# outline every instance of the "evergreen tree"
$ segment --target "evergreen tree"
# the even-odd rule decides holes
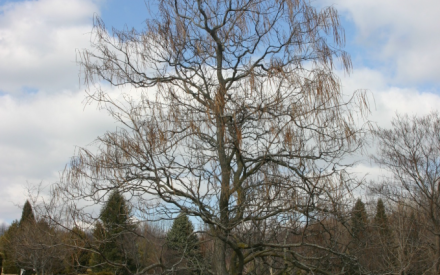
[[[61,272],[64,268],[63,263],[65,256],[65,249],[59,246],[61,239],[59,234],[54,227],[52,227],[43,219],[36,221],[29,200],[24,205],[20,221],[14,221],[9,228],[1,238],[1,243],[2,251],[5,257],[3,265],[5,273],[14,274],[18,274],[21,269],[25,269],[25,275],[39,273],[41,274],[46,273],[50,274]]]
[[[26,223],[35,225],[36,221],[32,207],[28,200],[27,199],[23,207],[22,214],[20,221],[20,226],[21,226]]]
[[[27,234],[27,232],[35,232],[36,228],[36,221],[31,204],[27,199],[23,207],[22,214],[19,224],[19,228],[20,232],[19,234]],[[25,272],[24,275],[29,275],[33,273],[33,269],[25,268]],[[23,267],[23,263],[18,263],[18,264],[22,269]]]
[[[388,238],[390,238],[391,232],[389,228],[388,219],[385,211],[385,207],[383,202],[382,199],[378,199],[376,209],[376,214],[374,218],[374,224],[379,231],[381,237]]]
[[[362,199],[358,199],[352,211],[352,215],[351,219],[352,223],[352,233],[354,238],[358,241],[362,241],[363,237],[365,236],[365,232],[367,228],[368,218],[367,219],[367,214],[365,208],[365,204],[360,200]]]
[[[94,248],[98,250],[99,252],[103,252],[105,238],[105,234],[104,229],[101,222],[98,221],[95,226],[93,232],[93,237],[96,246]],[[98,264],[105,262],[105,260],[100,253],[92,253],[89,261],[89,265],[93,267],[94,266],[98,266],[93,268],[93,271],[97,272],[102,271],[105,269]]]
[[[15,219],[6,231],[0,238],[0,248],[3,255],[3,261],[2,265],[4,274],[19,274],[19,269],[13,257],[15,249],[15,247],[13,244],[15,236],[18,232],[19,228],[19,223]]]
[[[2,269],[3,271],[3,254],[4,253],[0,252],[0,274],[3,274]]]
[[[374,233],[370,242],[374,248],[372,258],[375,259],[375,264],[376,272],[381,273],[385,273],[396,266],[397,260],[396,255],[397,255],[392,234],[389,223],[388,218],[386,214],[385,207],[382,199],[378,199],[376,207],[376,213],[374,217],[373,223],[374,227]]]
[[[358,199],[355,204],[352,210],[351,217],[351,225],[353,240],[352,244],[350,246],[350,253],[357,257],[361,263],[361,265],[351,265],[347,267],[347,274],[354,275],[363,274],[361,267],[365,259],[366,251],[365,252],[366,245],[368,238],[367,233],[368,219],[366,211],[365,206],[361,199]]]
[[[111,193],[106,203],[102,209],[100,214],[100,218],[102,222],[103,227],[108,233],[115,234],[119,233],[127,229],[133,228],[132,227],[129,222],[129,209],[126,202],[125,198],[116,190]]]
[[[169,248],[170,248],[176,252],[176,255],[179,260],[183,256],[186,260],[186,267],[190,269],[190,272],[186,272],[183,270],[178,272],[178,274],[203,274],[202,270],[204,266],[202,256],[199,249],[199,240],[197,236],[194,232],[194,228],[192,223],[189,219],[187,215],[181,213],[174,221],[172,227],[168,232],[166,238],[167,243]]]
[[[172,227],[168,232],[166,237],[168,246],[175,250],[184,251],[189,254],[193,251],[198,249],[198,237],[194,233],[194,229],[193,225],[186,214],[180,214],[174,221]]]
[[[102,263],[109,262],[122,265],[125,267],[115,267],[111,265],[99,265],[95,269],[95,271],[110,271],[116,274],[129,274],[129,271],[134,271],[135,267],[131,258],[127,256],[130,253],[127,253],[129,246],[133,244],[126,241],[128,235],[135,230],[135,226],[130,221],[130,212],[125,199],[116,189],[110,195],[100,214],[100,218],[101,222],[98,222],[93,233],[94,237],[98,244],[98,249],[101,253],[92,255],[90,262],[93,266]]]

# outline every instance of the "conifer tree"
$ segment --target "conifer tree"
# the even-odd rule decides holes
[[[4,272],[11,274],[18,274],[20,269],[25,269],[25,275],[35,274],[36,271],[39,274],[55,274],[60,272],[64,269],[65,249],[60,246],[62,232],[58,231],[45,220],[43,219],[36,220],[30,203],[27,200],[24,205],[20,221],[14,221],[2,237],[2,250],[5,255]]]
[[[366,245],[368,237],[367,234],[368,219],[366,211],[365,206],[361,199],[358,199],[355,204],[352,210],[351,217],[351,226],[353,241],[350,247],[351,254],[352,254],[359,258],[359,260],[361,263],[365,254],[364,249]],[[361,270],[360,265],[353,265],[348,267],[347,274],[352,275],[362,274]]]
[[[378,199],[376,209],[376,214],[374,218],[374,224],[377,228],[381,237],[388,238],[390,237],[391,232],[389,228],[388,219],[385,211],[385,207],[383,202],[382,199]]]
[[[23,207],[22,214],[19,224],[19,228],[20,232],[19,234],[27,234],[27,232],[35,232],[36,228],[36,221],[31,204],[30,203],[27,199]],[[26,268],[25,271],[24,275],[29,275],[33,273],[33,269]],[[22,263],[18,264],[23,268]]]
[[[106,231],[112,234],[115,234],[121,232],[125,229],[132,227],[129,222],[129,212],[130,212],[125,199],[118,191],[113,191],[110,195],[106,203],[102,209],[100,214],[100,218],[103,226]]]
[[[393,269],[396,265],[396,248],[390,227],[390,226],[383,201],[379,198],[377,202],[376,209],[376,213],[373,221],[374,235],[370,242],[374,248],[374,257],[372,254],[372,258],[375,258],[376,272],[384,273],[388,270]]]
[[[126,251],[128,246],[133,245],[125,241],[125,239],[129,233],[135,231],[135,227],[130,221],[130,211],[125,199],[116,189],[110,195],[106,203],[103,207],[100,213],[100,218],[101,222],[98,222],[96,226],[93,234],[98,245],[99,254],[94,254],[90,261],[91,265],[97,265],[94,271],[110,271],[119,274],[129,274],[129,271],[134,271],[133,261],[128,256]],[[113,263],[109,265],[98,265],[106,262]],[[118,267],[114,265],[116,265],[121,265]]]
[[[182,213],[174,220],[172,227],[168,232],[166,238],[167,243],[169,248],[175,251],[178,258],[180,259],[181,257],[185,258],[187,267],[192,271],[188,273],[185,273],[184,269],[178,273],[181,274],[203,274],[203,265],[204,267],[202,256],[199,249],[199,240],[196,234],[195,234],[193,225],[188,216]]]
[[[3,254],[3,261],[2,265],[4,274],[19,274],[19,269],[13,257],[15,246],[14,248],[13,241],[15,236],[18,232],[19,224],[17,220],[12,222],[12,223],[6,231],[0,238],[0,248]]]
[[[31,204],[30,203],[27,199],[23,207],[22,214],[20,221],[20,225],[21,227],[24,223],[35,224],[36,222],[36,221]]]
[[[174,221],[172,226],[170,230],[167,235],[167,243],[170,248],[181,251],[187,251],[184,253],[190,253],[198,248],[198,237],[194,233],[194,228],[192,223],[189,219],[187,215],[181,213]]]
[[[3,268],[3,254],[4,253],[0,252],[0,274],[3,274],[3,270],[2,272]]]
[[[356,239],[360,239],[366,229],[367,225],[367,214],[365,209],[365,205],[362,201],[361,199],[358,199],[352,211],[352,215],[351,219],[352,223],[352,229],[353,235]]]

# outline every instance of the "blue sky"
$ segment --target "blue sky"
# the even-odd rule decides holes
[[[151,11],[154,11],[154,5],[148,3],[148,1],[140,0],[123,1],[117,0],[107,0],[102,6],[100,12],[101,16],[108,26],[112,26],[118,29],[126,27],[133,28],[142,28],[144,24],[146,18],[151,16]]]
[[[41,183],[46,187],[57,180],[59,173],[73,154],[76,146],[87,146],[99,135],[116,127],[113,121],[104,113],[100,112],[93,106],[84,107],[83,101],[85,97],[84,88],[80,84],[76,62],[76,51],[90,47],[90,36],[93,15],[100,15],[108,27],[125,28],[141,28],[145,19],[154,15],[154,1],[142,0],[43,0],[23,1],[0,0],[0,209],[0,222],[8,223],[20,217],[21,208],[27,196],[26,187]],[[348,94],[357,89],[368,89],[373,98],[371,120],[387,128],[396,112],[422,115],[440,108],[440,11],[440,1],[436,0],[316,0],[314,4],[322,6],[332,5],[339,10],[346,32],[347,50],[352,56],[354,70],[349,78],[340,73],[344,86],[344,92]],[[357,171],[377,176],[383,173],[379,168],[365,164],[358,165]]]

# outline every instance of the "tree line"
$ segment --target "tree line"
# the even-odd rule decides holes
[[[198,235],[194,231],[193,224],[183,212],[174,221],[170,229],[166,231],[162,228],[152,228],[147,224],[141,224],[131,219],[130,210],[123,196],[119,192],[115,191],[110,194],[106,203],[100,212],[100,218],[94,226],[92,231],[85,231],[79,227],[68,230],[64,230],[52,224],[47,220],[43,218],[36,219],[29,201],[24,204],[21,220],[13,222],[3,233],[0,239],[1,262],[2,274],[19,274],[22,269],[26,275],[37,274],[126,274],[145,273],[141,271],[154,262],[158,250],[165,251],[162,256],[166,262],[175,265],[175,272],[182,274],[193,274],[195,269],[197,274],[201,274],[202,252]]]
[[[25,274],[97,274],[101,275],[126,274],[211,274],[210,269],[214,255],[211,235],[195,231],[193,224],[185,213],[180,213],[169,228],[155,226],[135,220],[128,203],[120,192],[112,191],[100,212],[99,219],[90,231],[85,231],[78,227],[69,230],[60,228],[44,218],[36,218],[28,200],[24,205],[21,219],[12,223],[2,234],[0,241],[1,266],[3,274],[20,274],[20,270],[25,270]],[[341,224],[337,227],[340,232],[326,232],[334,219],[318,222],[313,222],[304,227],[276,234],[284,234],[283,238],[298,238],[299,235],[314,240],[315,245],[327,246],[334,233],[343,235],[340,245],[345,246],[341,252],[356,259],[349,264],[328,259],[327,268],[334,274],[418,274],[435,273],[436,261],[435,244],[437,236],[430,234],[428,223],[422,213],[403,201],[394,204],[389,201],[386,207],[381,197],[375,201],[372,196],[366,205],[361,199],[357,199],[347,216],[347,224]],[[267,274],[283,267],[281,262],[263,262],[254,265],[248,274]],[[301,268],[297,268],[283,274],[310,274]],[[323,257],[309,250],[309,257]],[[228,258],[231,265],[235,260],[232,252]]]
[[[180,274],[189,273],[222,275],[265,274],[438,274],[440,270],[439,177],[439,115],[435,113],[422,117],[398,116],[392,123],[392,129],[382,129],[368,121],[369,99],[365,91],[359,90],[346,96],[335,70],[337,66],[348,75],[352,70],[351,56],[344,50],[345,36],[337,10],[333,7],[316,8],[309,0],[151,0],[150,12],[143,29],[109,30],[100,18],[96,16],[91,34],[91,48],[78,51],[77,57],[88,100],[109,114],[119,126],[98,137],[92,147],[79,147],[51,191],[50,198],[38,206],[38,219],[26,226],[15,223],[10,232],[30,232],[16,235],[17,244],[32,244],[35,249],[15,249],[16,256],[39,249],[49,254],[41,259],[42,252],[16,261],[19,266],[26,266],[24,259],[34,259],[27,269],[50,274],[47,263],[59,262],[54,258],[70,259],[71,272],[106,272],[130,274]],[[366,149],[372,135],[379,149],[372,159],[392,175],[382,182],[370,183],[352,173],[353,159]],[[363,194],[368,201],[357,200],[360,188],[368,186],[369,194]],[[163,221],[174,221],[170,230],[156,226]],[[201,223],[195,232],[189,221]],[[117,96],[108,89],[119,89]],[[44,262],[44,268],[35,266]]]

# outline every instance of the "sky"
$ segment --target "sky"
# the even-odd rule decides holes
[[[141,28],[145,18],[151,15],[154,4],[147,0],[41,0],[25,1],[0,0],[0,222],[9,224],[21,216],[21,208],[28,196],[27,189],[40,184],[47,189],[55,182],[77,147],[88,146],[98,136],[117,127],[107,114],[94,107],[84,105],[85,93],[79,77],[79,68],[76,62],[76,53],[90,47],[90,35],[94,16],[101,16],[108,27],[113,26],[117,28],[132,27]],[[390,127],[392,118],[398,113],[414,115],[425,115],[440,108],[440,0],[368,0],[316,0],[312,3],[321,6],[333,6],[339,11],[346,34],[346,48],[353,60],[354,69],[350,77],[340,73],[345,93],[349,94],[358,89],[366,89],[370,93],[372,112],[369,119],[382,127]],[[356,167],[358,172],[378,176],[384,171],[365,162]]]

